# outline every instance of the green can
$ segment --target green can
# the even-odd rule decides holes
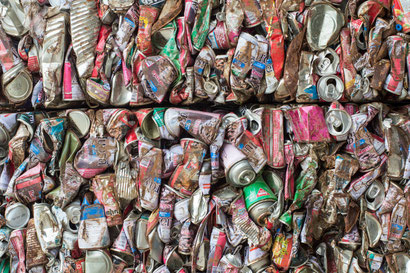
[[[274,194],[271,189],[268,185],[259,174],[255,181],[255,182],[243,188],[244,195],[246,208],[251,218],[257,223],[262,226],[265,224],[265,218],[269,216],[270,212],[269,208],[277,201],[277,197]]]

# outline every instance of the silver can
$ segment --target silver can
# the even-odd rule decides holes
[[[335,75],[340,61],[338,54],[332,49],[330,48],[326,48],[326,49],[322,51],[317,54],[317,57],[314,62],[314,72],[320,76],[324,76]]]
[[[242,187],[246,186],[250,184],[255,180],[256,176],[255,172],[249,163],[244,154],[233,145],[229,143],[224,143],[224,145],[222,146],[220,155],[225,169],[227,182],[236,187]]]
[[[342,80],[337,76],[333,75],[328,75],[330,76],[324,76],[320,78],[317,84],[317,89],[320,100],[321,99],[328,102],[336,101],[340,99],[342,97],[344,89],[344,84]]]
[[[349,132],[352,126],[352,119],[350,115],[344,110],[340,109],[330,109],[326,114],[325,118],[329,133],[333,136],[339,141],[346,140]]]

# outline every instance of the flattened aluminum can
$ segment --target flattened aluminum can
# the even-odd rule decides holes
[[[43,265],[45,265],[48,261],[46,256],[44,252],[42,251],[41,246],[37,238],[36,230],[34,222],[34,219],[30,219],[30,220],[27,227],[26,236],[26,246],[28,251],[26,251],[26,260],[27,268],[30,269],[36,266]]]
[[[326,114],[326,123],[330,134],[335,137],[337,141],[341,141],[346,140],[353,123],[351,118],[350,116],[345,110],[341,109],[334,109],[330,108],[328,112]]]
[[[375,211],[381,206],[383,201],[384,201],[385,195],[385,189],[383,185],[379,180],[375,180],[369,187],[365,193],[366,204],[367,204],[368,209]]]
[[[167,57],[161,56],[151,56],[146,58],[142,61],[141,68],[139,79],[142,85],[146,96],[158,103],[162,102],[168,90],[171,85],[177,78],[177,70],[175,66],[171,60]]]
[[[313,61],[315,57],[314,53],[305,51],[302,51],[300,55],[299,67],[298,78],[298,85],[296,93],[296,102],[309,102],[317,100],[318,98],[316,87],[313,76]]]
[[[41,70],[43,77],[43,87],[45,95],[45,106],[57,106],[61,100],[61,94],[62,70],[64,62],[64,56],[66,45],[66,38],[68,35],[66,26],[68,21],[68,14],[64,12],[61,12],[47,19],[45,37],[44,35],[43,50],[41,56]]]
[[[74,201],[64,208],[64,210],[67,216],[67,218],[69,222],[67,228],[70,232],[75,233],[79,232],[78,231],[78,226],[80,222],[81,216],[81,207],[80,202],[81,201],[78,200]]]
[[[135,1],[131,0],[108,0],[108,2],[110,9],[117,13],[121,13],[120,14],[125,12],[130,9],[129,8],[133,6]]]
[[[264,108],[262,116],[262,137],[261,137],[265,154],[267,157],[267,165],[273,168],[282,168],[286,165],[284,150],[284,130],[283,113],[281,109]]]
[[[80,224],[78,234],[78,245],[80,249],[97,249],[106,247],[110,245],[110,238],[108,228],[107,221],[105,217],[104,208],[98,201],[98,198],[91,206],[85,198],[82,205],[82,212]]]
[[[111,82],[111,87],[110,104],[114,106],[123,106],[128,105],[131,99],[132,93],[132,88],[129,86],[125,86],[125,84],[123,80],[123,71],[119,71],[113,75]]]
[[[169,186],[165,185],[162,189],[160,202],[159,205],[159,224],[158,231],[161,241],[168,244],[171,240],[171,230],[173,218],[173,214],[175,198],[175,194],[172,189],[169,188]]]
[[[35,203],[33,206],[33,211],[36,231],[37,233],[37,237],[40,243],[43,252],[48,252],[48,250],[61,246],[62,242],[62,231],[60,226],[55,217],[52,213],[48,204],[44,203]]]
[[[243,9],[245,17],[245,22],[244,22],[246,27],[254,27],[260,24],[262,20],[262,12],[259,1],[255,0],[244,0],[242,1],[243,5]]]
[[[97,4],[95,1],[81,0],[77,0],[72,3],[70,9],[70,21],[72,41],[74,51],[76,54],[76,67],[80,78],[87,78],[91,75],[94,64],[94,59],[98,36],[101,24],[97,13]]]
[[[231,68],[231,72],[233,75],[243,79],[245,78],[252,67],[252,56],[256,56],[258,48],[258,43],[257,39],[253,36],[245,32],[242,32],[239,37],[238,42],[232,62]]]
[[[326,48],[325,50],[321,51],[317,54],[317,58],[314,61],[314,72],[320,76],[323,76],[336,75],[340,60],[338,55],[334,50],[330,48]]]
[[[327,102],[331,102],[339,100],[342,97],[344,89],[344,84],[342,80],[337,76],[333,75],[328,75],[330,76],[324,76],[320,78],[317,84],[317,89],[320,100],[321,99]]]
[[[30,210],[24,205],[20,203],[14,203],[14,204],[7,206],[5,213],[6,225],[11,228],[14,229],[19,229],[24,228],[27,224],[30,218]]]
[[[146,251],[150,249],[150,245],[148,240],[147,231],[148,219],[149,215],[148,214],[144,214],[142,215],[141,215],[140,219],[138,219],[136,228],[137,232],[135,240],[136,240],[136,246],[138,250],[142,251]]]
[[[120,207],[115,195],[114,187],[115,181],[115,174],[104,173],[106,174],[101,174],[94,177],[92,181],[92,188],[95,195],[98,199],[103,205],[105,210],[105,216],[107,220],[108,227],[119,225],[121,225],[123,221]]]
[[[365,212],[364,221],[365,219],[365,226],[369,242],[369,246],[371,247],[375,247],[379,241],[381,237],[382,233],[382,228],[378,219],[369,212]]]
[[[272,259],[274,264],[281,270],[286,270],[289,268],[291,261],[292,238],[292,236],[293,235],[289,234],[280,233],[276,235],[272,249]]]
[[[75,64],[73,58],[74,53],[73,52],[73,47],[74,46],[70,45],[66,53],[64,65],[63,86],[63,101],[84,101],[85,99],[84,94],[78,79],[77,72],[75,68]]]
[[[139,165],[138,186],[140,198],[141,207],[150,211],[154,210],[158,207],[158,203],[160,194],[161,182],[161,176],[163,161],[163,154],[161,149],[156,148],[151,145],[141,141],[139,143],[139,152],[140,160]]]

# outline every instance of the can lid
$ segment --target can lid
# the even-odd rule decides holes
[[[107,253],[101,250],[91,250],[93,251],[88,250],[86,253],[85,264],[85,271],[88,273],[109,273],[112,271],[113,267],[112,261],[110,257],[109,257]]]
[[[7,99],[14,103],[19,103],[23,102],[30,96],[32,92],[33,86],[31,75],[24,66],[23,62],[18,64],[3,74],[2,80],[3,92]]]
[[[80,110],[74,110],[69,113],[68,116],[70,122],[75,128],[80,135],[78,136],[81,138],[87,135],[89,131],[91,123],[89,118],[87,114]]]
[[[7,207],[5,212],[6,224],[9,227],[13,229],[17,229],[24,228],[27,224],[30,218],[30,210],[24,205],[20,203],[16,203],[12,205]]]

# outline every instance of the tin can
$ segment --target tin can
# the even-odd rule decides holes
[[[263,179],[262,176],[259,175],[253,183],[243,188],[246,206],[246,210],[247,209],[252,219],[260,225],[263,226],[265,225],[265,220],[270,214],[269,207],[271,207],[277,199],[277,198],[274,194],[271,189]]]
[[[101,250],[89,250],[86,252],[85,265],[85,272],[90,273],[108,273],[112,272],[113,268],[113,266],[111,258],[105,251]]]
[[[339,100],[342,97],[344,89],[344,85],[342,80],[337,76],[333,75],[328,75],[330,76],[324,76],[320,78],[317,84],[317,86],[319,98],[327,102],[331,102]]]
[[[14,203],[14,204],[7,206],[5,213],[6,225],[12,229],[19,229],[24,228],[27,224],[30,218],[30,210],[24,205],[20,203]]]
[[[255,172],[247,160],[245,155],[233,145],[229,143],[224,143],[221,149],[221,159],[225,170],[227,182],[236,187],[243,187],[248,185],[254,181],[256,177],[256,173]]]

